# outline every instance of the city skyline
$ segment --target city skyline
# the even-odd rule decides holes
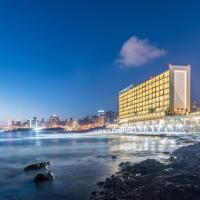
[[[118,120],[118,113],[112,111],[108,111],[100,110],[97,113],[89,116],[84,116],[83,118],[75,119],[71,118],[67,119],[62,119],[58,116],[54,114],[50,116],[49,116],[48,120],[43,118],[39,119],[36,117],[32,117],[31,119],[27,119],[24,121],[17,119],[19,120],[12,120],[8,122],[7,126],[3,127],[2,126],[1,132],[2,130],[9,131],[15,131],[19,130],[24,131],[39,131],[43,130],[50,131],[52,130],[55,131],[59,130],[71,132],[71,131],[75,132],[80,131],[90,131],[100,129],[102,129],[106,127],[108,128],[115,127],[116,124]]]
[[[198,86],[200,82],[198,76],[200,72],[198,53],[200,49],[200,43],[198,39],[200,32],[198,3],[171,1],[154,4],[143,1],[137,2],[125,1],[86,1],[41,1],[9,1],[0,3],[0,23],[1,27],[0,38],[0,71],[1,75],[0,86],[1,95],[0,100],[1,111],[0,124],[7,124],[8,120],[20,118],[22,120],[35,116],[46,118],[54,113],[63,118],[80,117],[94,113],[100,109],[118,111],[118,92],[131,83],[138,84],[153,75],[161,73],[169,63],[184,65],[190,64],[192,68],[192,86],[191,90],[192,100],[200,101]],[[143,6],[144,2],[147,6]]]

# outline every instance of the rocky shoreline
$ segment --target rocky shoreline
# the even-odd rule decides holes
[[[98,184],[101,190],[92,192],[90,199],[93,200],[199,200],[200,198],[200,142],[189,146],[179,148],[178,150],[174,151],[167,163],[163,164],[155,160],[151,159],[146,160],[136,164],[128,162],[122,163],[119,166],[119,172],[106,179],[104,182],[99,182]]]

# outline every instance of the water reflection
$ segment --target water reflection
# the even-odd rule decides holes
[[[172,138],[163,138],[156,136],[121,136],[119,137],[110,144],[111,151],[119,151],[123,153],[124,152],[128,152],[128,153],[132,152],[132,153],[141,151],[154,152],[160,152],[172,150],[176,147],[176,140]]]

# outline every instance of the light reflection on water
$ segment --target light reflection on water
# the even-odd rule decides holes
[[[51,200],[56,199],[88,199],[90,192],[96,189],[96,182],[104,180],[108,176],[116,172],[118,168],[118,164],[123,161],[127,161],[138,162],[147,158],[154,158],[163,161],[169,156],[165,152],[171,152],[179,146],[182,145],[184,140],[180,142],[179,139],[155,136],[124,136],[80,134],[52,133],[16,132],[14,133],[0,134],[0,166],[1,170],[0,183],[0,199],[6,200],[21,199],[19,200],[47,199]],[[24,173],[23,169],[27,164],[43,160],[50,160],[52,163],[52,169],[55,173],[57,177],[55,181],[36,186],[33,181],[35,172],[28,173]],[[112,161],[112,155],[116,155],[118,159]]]

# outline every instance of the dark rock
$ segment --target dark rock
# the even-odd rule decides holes
[[[104,184],[104,182],[102,181],[100,182],[98,182],[97,185],[99,186],[103,186]]]
[[[91,194],[91,195],[96,196],[97,194],[96,190],[95,192],[94,190]]]
[[[116,155],[112,155],[112,160],[116,160],[117,158],[117,156]]]
[[[100,191],[100,195],[102,196],[106,194],[106,192],[104,191]]]
[[[200,143],[198,143],[193,145],[185,147],[182,147],[174,152],[173,151],[172,158],[168,164],[163,164],[157,161],[152,159],[148,159],[139,163],[135,164],[128,162],[120,163],[119,167],[120,171],[114,175],[106,179],[103,185],[103,191],[96,191],[96,196],[91,196],[91,199],[98,200],[131,200],[135,199],[140,200],[193,200],[199,200],[200,192]]]
[[[129,169],[134,165],[130,163],[132,162],[123,162],[119,164],[119,169],[122,171],[129,171]]]
[[[157,161],[153,159],[148,159],[146,160],[134,165],[133,166],[130,170],[134,173],[139,174],[137,173],[144,175],[154,173],[156,173],[164,169],[165,167],[164,165]]]
[[[38,169],[47,168],[49,165],[50,167],[50,162],[48,161],[45,162],[35,163],[29,165],[24,168],[25,171],[38,170]]]
[[[106,158],[110,159],[111,157],[112,160],[116,160],[118,157],[115,155],[98,155],[97,158],[102,158],[106,159]]]
[[[171,167],[169,168],[164,169],[164,172],[168,174],[175,172],[173,171],[175,170]]]
[[[169,155],[171,153],[169,152],[163,152],[163,154],[165,154]]]
[[[137,174],[143,174],[141,175],[153,173],[163,170],[165,166],[159,162],[155,160],[151,159],[147,159],[147,160],[141,162],[137,164],[131,164],[130,162],[120,163],[119,167],[120,167],[122,172],[124,172],[125,171],[136,175]]]
[[[125,188],[125,182],[124,184],[123,179],[117,176],[112,176],[109,178],[107,178],[104,184],[104,189],[114,190],[118,191],[116,190],[125,190],[126,186]]]
[[[39,182],[50,181],[55,179],[55,176],[52,171],[46,171],[48,172],[44,172],[36,175],[35,178],[35,182]]]

